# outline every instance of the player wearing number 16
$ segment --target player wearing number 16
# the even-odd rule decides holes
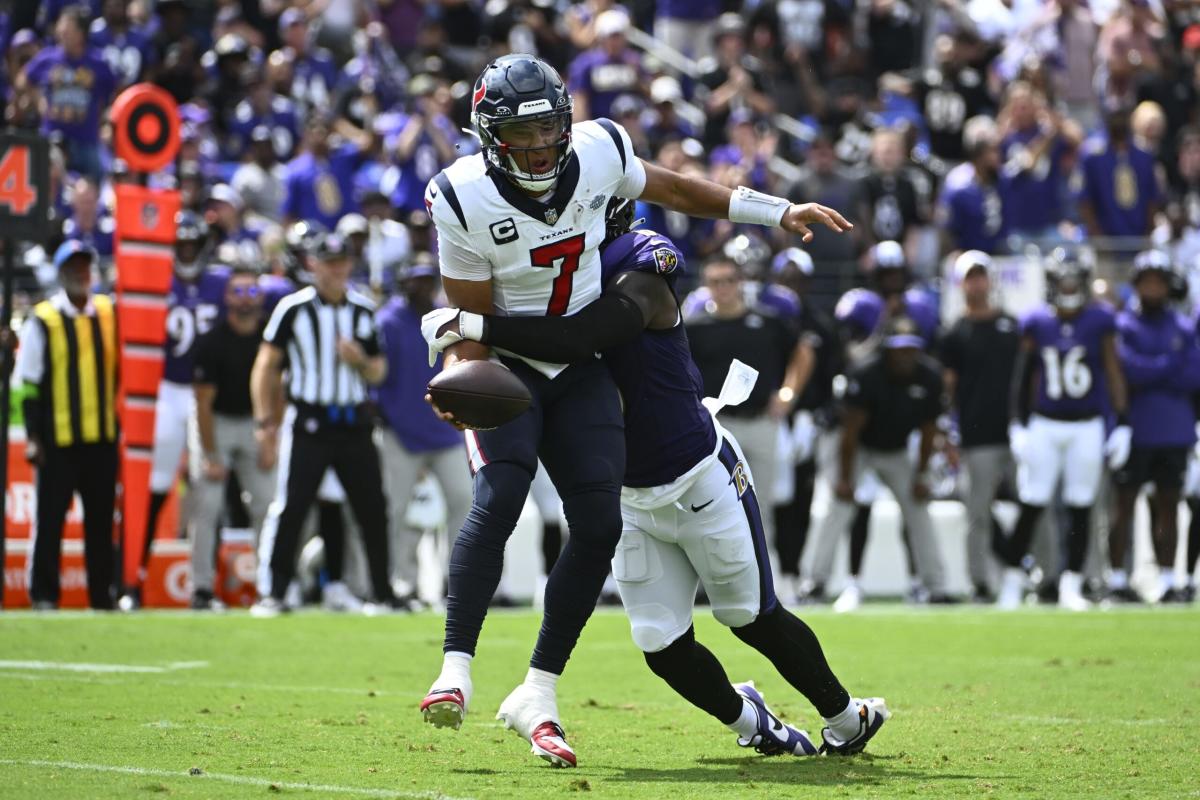
[[[1048,303],[1023,320],[1021,349],[1016,366],[1010,444],[1018,468],[1017,479],[1021,510],[1014,532],[1000,554],[1009,564],[997,605],[1014,609],[1021,601],[1025,576],[1019,565],[1027,553],[1035,525],[1051,500],[1061,478],[1063,501],[1069,516],[1068,563],[1059,580],[1059,605],[1072,611],[1089,607],[1081,592],[1081,572],[1087,551],[1091,508],[1097,496],[1106,456],[1112,469],[1119,469],[1129,457],[1132,432],[1126,419],[1127,392],[1115,345],[1116,318],[1112,308],[1090,297],[1091,262],[1089,251],[1056,248],[1046,266]],[[1105,412],[1115,413],[1115,424],[1106,438]]]
[[[437,229],[441,273],[449,305],[471,312],[512,316],[572,315],[599,297],[602,288],[599,246],[605,237],[606,208],[611,197],[642,199],[689,215],[782,227],[811,239],[807,224],[819,222],[839,232],[851,226],[835,211],[814,204],[798,205],[743,188],[735,191],[659,168],[638,158],[626,131],[607,119],[572,123],[573,104],[561,77],[547,64],[529,55],[508,55],[489,63],[476,83],[472,98],[472,123],[483,152],[462,158],[430,181],[424,200]],[[559,722],[555,685],[594,606],[621,533],[620,488],[625,469],[623,422],[618,392],[606,368],[595,358],[566,366],[494,352],[527,385],[533,398],[529,410],[493,431],[467,431],[467,446],[474,477],[474,501],[451,556],[443,669],[420,706],[429,723],[458,728],[471,702],[470,664],[487,609],[501,573],[504,546],[518,519],[540,457],[561,497],[571,533],[566,546],[547,581],[543,622],[526,680],[501,704],[501,718],[532,744],[534,753],[558,766],[575,766],[576,759]],[[464,340],[446,351],[445,366],[493,355],[486,346]]]

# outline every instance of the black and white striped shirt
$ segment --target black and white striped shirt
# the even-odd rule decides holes
[[[369,357],[381,353],[374,317],[374,304],[371,299],[356,291],[349,289],[342,303],[334,305],[322,301],[314,287],[308,287],[280,299],[263,333],[264,341],[284,351],[287,374],[287,394],[290,402],[318,406],[355,406],[367,400],[367,387],[362,377],[338,357],[337,341],[344,338],[357,340]]]

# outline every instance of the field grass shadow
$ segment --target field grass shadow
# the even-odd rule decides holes
[[[863,785],[881,785],[897,781],[912,782],[974,781],[978,779],[999,780],[1015,776],[977,775],[925,770],[907,764],[897,763],[897,757],[864,755],[853,758],[799,758],[779,757],[771,758],[751,757],[699,758],[693,765],[670,769],[630,766],[616,768],[613,780],[634,783],[722,784],[727,783],[803,784],[825,786],[854,784]]]

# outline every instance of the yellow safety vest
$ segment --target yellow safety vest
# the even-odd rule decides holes
[[[61,447],[80,444],[116,441],[116,421],[115,406],[117,367],[117,343],[115,314],[111,298],[96,294],[92,299],[95,315],[66,317],[49,301],[40,302],[33,310],[45,331],[45,364],[40,393],[44,404],[51,412],[49,422],[52,428],[54,444]]]

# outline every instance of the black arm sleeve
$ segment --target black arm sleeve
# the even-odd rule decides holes
[[[1033,353],[1022,347],[1018,353],[1016,361],[1010,399],[1010,415],[1024,424],[1028,421],[1031,411],[1032,390],[1033,378],[1036,365],[1036,359]]]
[[[605,294],[574,315],[545,317],[510,317],[489,315],[485,319],[483,343],[531,358],[560,364],[582,361],[607,348],[633,341],[645,329],[645,317],[637,302],[624,294]]]

